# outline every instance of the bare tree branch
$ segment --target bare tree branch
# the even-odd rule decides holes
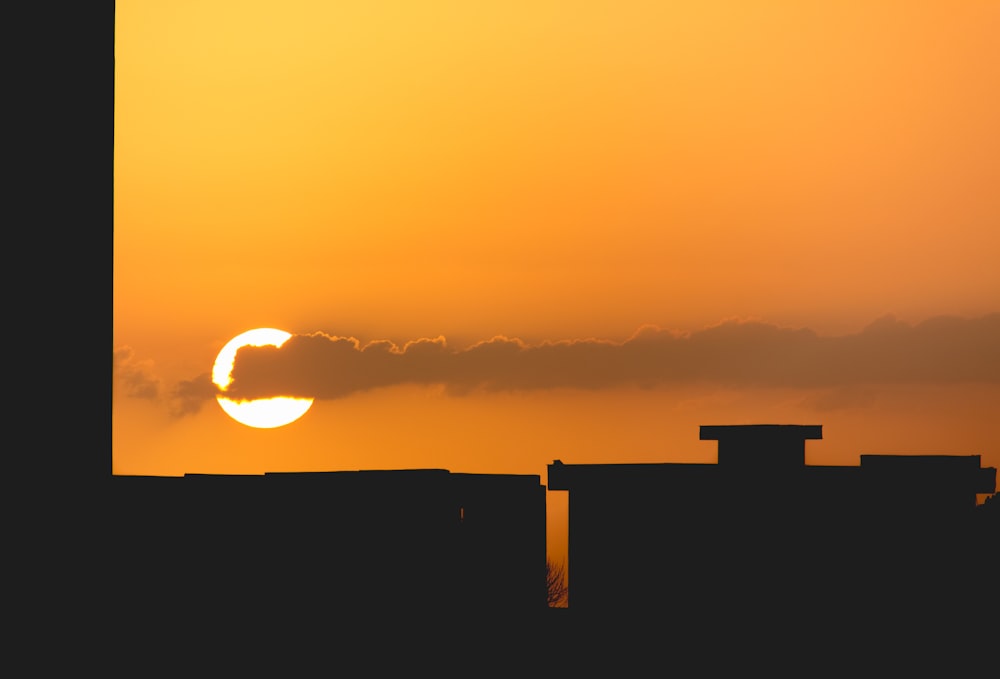
[[[547,602],[549,607],[564,607],[568,606],[568,586],[564,564],[555,564],[547,559],[546,564],[546,574]]]

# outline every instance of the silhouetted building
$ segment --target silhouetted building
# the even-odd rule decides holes
[[[835,620],[876,629],[887,621],[927,620],[927,610],[935,610],[934,625],[965,621],[976,611],[996,609],[995,521],[989,523],[975,496],[995,492],[996,468],[981,468],[980,456],[861,455],[860,466],[806,466],[804,441],[822,438],[821,426],[743,425],[701,427],[701,440],[718,440],[718,464],[564,464],[558,460],[548,466],[548,489],[569,491],[569,560],[570,610],[592,620],[624,619],[653,612],[665,631],[697,627],[710,636],[760,628],[764,610],[776,621],[775,634],[796,632]]]
[[[209,627],[238,625],[241,629],[305,624],[324,630],[326,623],[375,618],[436,621],[442,615],[456,623],[484,612],[524,615],[545,609],[545,489],[538,476],[463,474],[432,470],[307,473],[270,473],[262,475],[187,475],[183,477],[116,477],[113,531],[119,551],[114,582],[137,619],[175,615],[190,621],[192,616]]]

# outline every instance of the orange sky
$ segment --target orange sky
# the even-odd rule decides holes
[[[691,334],[729,319],[752,319],[829,336],[854,335],[888,313],[911,326],[940,315],[975,318],[1000,311],[1000,89],[1000,4],[991,1],[683,2],[391,2],[118,0],[115,9],[114,345],[122,360],[113,400],[113,470],[120,474],[441,467],[455,471],[541,474],[548,462],[709,461],[715,444],[698,440],[698,425],[767,422],[824,425],[824,440],[807,444],[807,463],[855,464],[865,452],[983,454],[985,464],[1000,466],[994,429],[1000,390],[996,377],[970,382],[763,388],[718,384],[539,389],[455,395],[443,387],[400,385],[317,402],[301,420],[282,429],[259,431],[233,422],[211,401],[193,415],[171,415],[171,389],[206,372],[227,340],[255,326],[395,342],[442,336],[457,350],[501,334],[527,342],[591,338],[624,342],[644,323]],[[995,375],[1000,355],[985,351],[984,375]]]

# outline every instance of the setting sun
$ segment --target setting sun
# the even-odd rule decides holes
[[[217,395],[217,401],[224,411],[233,419],[245,425],[257,428],[274,428],[286,425],[298,419],[308,411],[314,400],[310,398],[279,397],[249,400],[234,400]],[[271,328],[258,328],[243,333],[230,340],[218,354],[212,369],[212,381],[223,393],[232,382],[231,374],[238,349],[245,346],[272,346],[279,347],[292,335],[287,332]]]

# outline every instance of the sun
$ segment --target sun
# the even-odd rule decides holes
[[[222,409],[233,419],[247,426],[258,428],[274,428],[286,425],[298,419],[308,411],[313,402],[312,398],[279,397],[239,401],[217,396],[217,400]],[[272,328],[257,328],[243,333],[230,340],[219,353],[213,366],[212,381],[221,391],[225,391],[232,382],[231,373],[233,369],[237,350],[244,346],[272,346],[279,347],[291,337],[290,333]]]

